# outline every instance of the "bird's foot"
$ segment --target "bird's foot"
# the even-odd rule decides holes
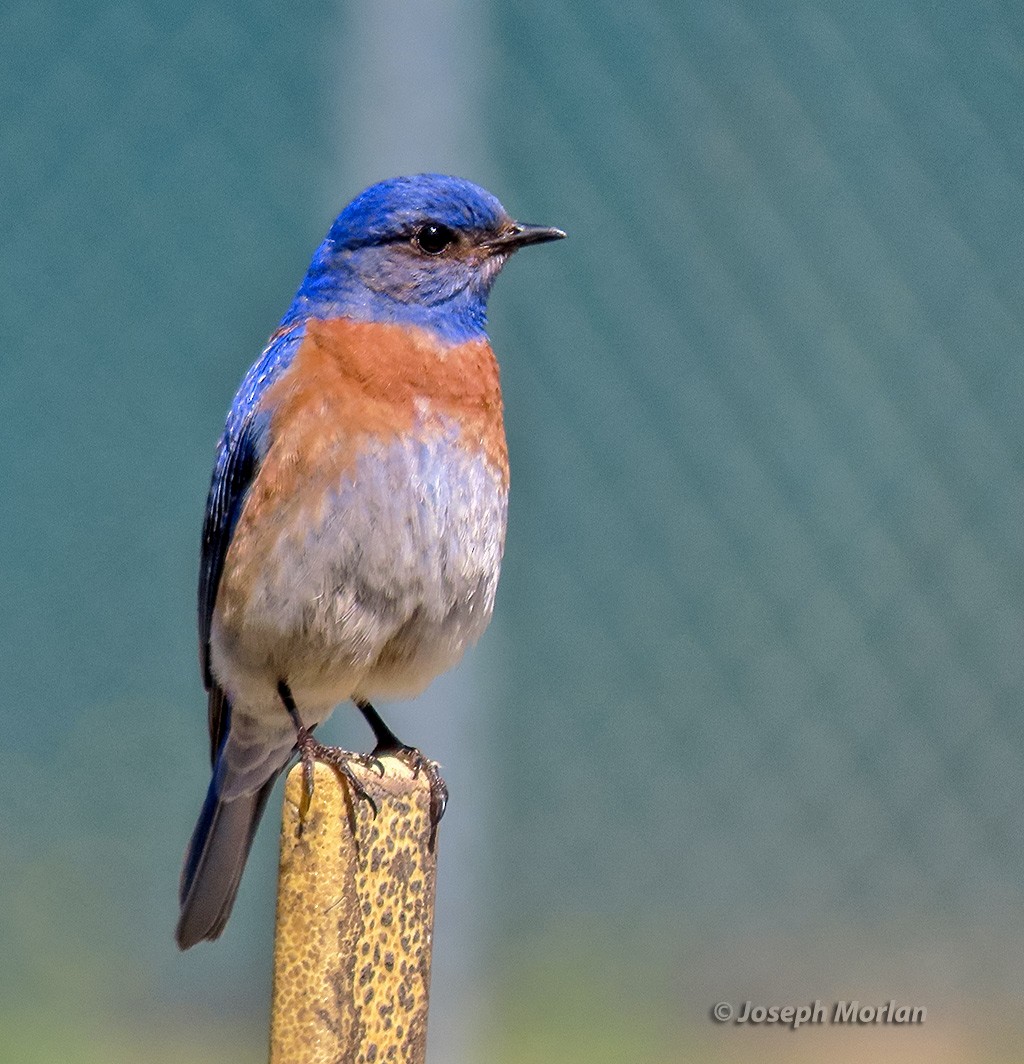
[[[315,761],[327,764],[347,780],[355,797],[367,801],[376,817],[378,810],[377,804],[353,770],[351,765],[359,765],[377,771],[383,777],[384,768],[376,754],[360,754],[320,743],[306,727],[298,727],[296,745],[302,765],[304,786],[300,814],[303,818],[308,811],[313,792],[313,768]]]
[[[428,780],[430,792],[429,814],[430,818],[430,833],[428,844],[430,850],[434,849],[438,825],[445,812],[449,795],[448,788],[440,774],[440,767],[438,763],[425,757],[417,748],[406,745],[399,740],[368,701],[357,699],[355,704],[371,728],[377,741],[371,757],[377,759],[385,755],[396,757],[410,768],[416,779],[422,771]]]
[[[440,773],[440,767],[437,762],[426,757],[416,748],[401,744],[385,746],[378,744],[370,756],[375,760],[384,755],[393,756],[408,766],[416,779],[422,771],[429,783],[430,795],[429,815],[430,819],[430,835],[428,845],[432,851],[436,841],[437,828],[445,812],[449,795],[447,786]]]

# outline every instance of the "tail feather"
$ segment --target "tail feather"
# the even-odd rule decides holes
[[[215,765],[214,774],[186,854],[180,889],[180,914],[175,938],[180,949],[185,950],[201,941],[219,938],[229,917],[255,833],[273,786],[281,770],[277,771],[256,791],[226,800],[221,799],[221,774]]]

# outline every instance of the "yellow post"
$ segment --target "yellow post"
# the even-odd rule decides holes
[[[307,812],[299,812],[303,791],[301,764],[292,769],[286,781],[277,907],[271,1028],[270,1064],[370,1064],[388,1062],[424,1064],[436,876],[436,853],[430,850],[429,783],[423,772],[417,778],[403,762],[385,755],[383,779],[376,770],[353,764],[353,771],[379,808],[376,818],[367,800],[353,800],[349,785],[330,766],[314,765],[314,792]]]

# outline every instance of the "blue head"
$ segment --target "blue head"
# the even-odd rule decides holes
[[[358,320],[414,325],[434,330],[451,343],[483,336],[486,320],[486,299],[494,279],[513,251],[524,245],[564,237],[560,230],[515,223],[495,197],[475,184],[452,176],[424,174],[390,179],[368,188],[341,212],[318,251],[285,319],[344,316]]]

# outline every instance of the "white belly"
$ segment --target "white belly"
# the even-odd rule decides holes
[[[503,549],[506,518],[506,490],[499,473],[483,457],[457,445],[454,432],[422,441],[397,441],[362,454],[351,474],[281,531],[267,562],[249,594],[242,622],[226,632],[215,614],[211,635],[211,659],[215,674],[241,712],[254,717],[281,716],[276,683],[287,680],[306,724],[318,723],[343,699],[408,697],[417,694],[437,675],[457,663],[466,648],[479,638],[491,618]]]

